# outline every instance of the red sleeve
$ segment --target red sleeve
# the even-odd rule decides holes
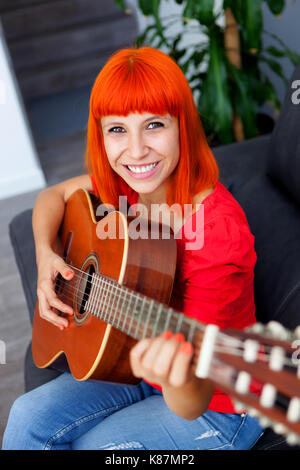
[[[247,225],[240,220],[236,220],[230,217],[220,216],[208,223],[204,230],[204,243],[202,249],[185,251],[182,270],[184,284],[183,307],[184,313],[206,323],[215,323],[221,328],[233,327],[238,328],[243,328],[255,322],[255,312],[253,288],[253,279],[256,256],[254,248],[254,239]]]

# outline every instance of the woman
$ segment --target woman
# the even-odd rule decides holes
[[[217,324],[222,328],[228,327],[243,328],[255,322],[255,310],[253,296],[253,272],[256,259],[253,240],[244,213],[236,201],[218,181],[218,168],[207,143],[189,85],[179,67],[165,54],[152,48],[122,49],[111,57],[96,79],[91,95],[87,147],[87,162],[89,174],[66,181],[41,192],[35,204],[33,219],[38,275],[37,290],[41,316],[61,328],[68,328],[68,321],[54,313],[53,307],[72,315],[72,309],[57,298],[53,289],[53,282],[58,272],[68,281],[74,273],[55,252],[53,246],[64,212],[65,203],[72,192],[81,187],[96,193],[103,202],[117,206],[119,195],[126,195],[130,205],[139,202],[150,216],[152,204],[192,204],[194,211],[189,220],[197,216],[197,204],[203,203],[204,213],[204,245],[188,250],[183,230],[186,220],[176,229],[183,235],[177,237],[177,272],[170,305],[203,322]],[[137,343],[130,355],[132,371],[141,381],[136,387],[95,381],[78,382],[67,373],[17,399],[12,408],[3,440],[3,449],[249,449],[263,432],[256,420],[245,413],[237,413],[229,396],[213,388],[209,381],[193,377],[190,370],[194,347],[180,335],[167,331],[158,337],[145,339]]]

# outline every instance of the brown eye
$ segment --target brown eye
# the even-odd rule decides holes
[[[125,129],[121,127],[117,126],[118,127],[114,127],[110,129],[109,130],[110,133],[124,133],[125,131]]]
[[[164,124],[160,122],[151,122],[148,127],[149,129],[153,129],[157,128],[165,126],[164,125]]]

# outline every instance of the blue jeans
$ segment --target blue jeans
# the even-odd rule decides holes
[[[161,393],[143,381],[135,386],[96,381],[77,382],[68,372],[57,378],[19,397],[12,406],[3,440],[3,449],[56,449],[119,449],[136,450],[140,449],[163,450],[232,449],[248,449],[252,447],[263,432],[256,419],[246,414],[230,414],[207,411],[200,417],[192,421],[188,421],[174,414],[166,405]]]

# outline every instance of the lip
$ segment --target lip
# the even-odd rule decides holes
[[[130,170],[126,165],[123,165],[124,169],[126,170],[129,175],[136,179],[145,179],[149,178],[154,174],[155,174],[158,169],[160,166],[161,161],[158,161],[156,166],[152,169],[147,172],[143,173],[135,173]],[[147,166],[147,164],[140,164],[138,165],[131,165],[134,166],[140,167],[143,166]],[[149,166],[152,163],[148,163]],[[156,162],[151,162],[154,163]]]

